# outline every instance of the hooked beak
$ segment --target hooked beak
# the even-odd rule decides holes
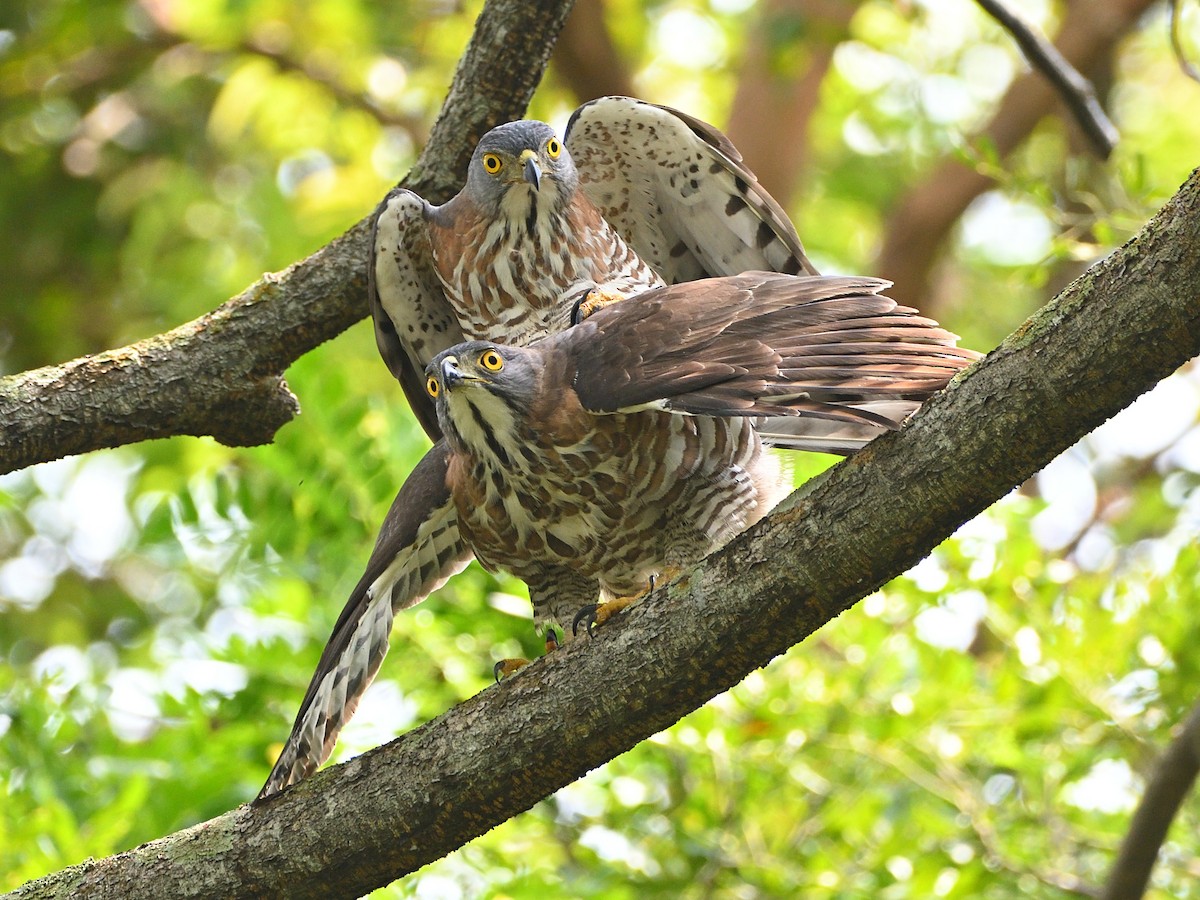
[[[524,178],[536,190],[540,190],[541,169],[537,159],[536,152],[530,149],[527,149],[521,153],[519,158],[524,164]]]
[[[448,356],[442,362],[440,368],[444,389],[449,392],[459,385],[465,383],[477,382],[482,379],[464,372],[459,367],[459,362],[456,356]]]

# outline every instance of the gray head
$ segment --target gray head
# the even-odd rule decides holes
[[[502,202],[513,190],[524,196],[537,196],[539,202],[549,202],[560,208],[573,196],[578,184],[577,172],[566,148],[548,124],[533,120],[521,120],[501,125],[487,132],[476,147],[469,166],[465,190],[471,200],[493,216],[500,212]]]
[[[426,368],[426,391],[435,401],[439,425],[454,449],[488,453],[507,466],[509,454],[503,448],[514,445],[516,427],[534,405],[541,381],[542,361],[538,351],[485,341],[468,341],[454,346],[437,355]]]

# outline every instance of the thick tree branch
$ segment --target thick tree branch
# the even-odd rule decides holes
[[[294,360],[366,316],[365,286],[369,217],[311,256],[280,273],[267,276],[213,312],[179,328],[120,349],[0,379],[0,473],[76,453],[177,434],[210,435],[229,445],[269,443],[275,431],[299,410],[281,375]],[[570,0],[489,0],[482,12],[424,152],[403,183],[434,202],[442,202],[456,191],[475,145],[487,128],[522,115],[542,74],[554,42],[571,5]]]
[[[1040,72],[1055,89],[1100,158],[1108,159],[1119,137],[1117,130],[1101,106],[1091,82],[1079,73],[1056,48],[998,0],[976,0],[977,4],[1010,33],[1031,65]]]
[[[1121,900],[1143,896],[1158,854],[1178,809],[1192,788],[1200,771],[1200,704],[1196,704],[1190,712],[1179,733],[1157,763],[1113,866],[1102,896],[1105,900]]]
[[[938,304],[936,295],[930,291],[930,274],[941,246],[971,202],[996,184],[991,176],[955,158],[947,158],[897,201],[874,269],[896,282],[890,294],[901,302],[913,305],[936,317]],[[1055,43],[1058,52],[1075,68],[1090,77],[1156,0],[1077,0],[1069,5]],[[971,142],[992,146],[1000,159],[1006,158],[1028,137],[1040,120],[1053,111],[1058,96],[1040,74],[1027,73],[1014,80],[989,123]]]
[[[740,539],[587,640],[575,642],[384,747],[324,771],[257,808],[244,806],[209,822],[108,859],[83,864],[20,888],[12,898],[116,898],[228,896],[355,897],[435,860],[670,724],[778,655],[921,558],[960,524],[995,501],[1200,350],[1200,173],[1198,169],[1172,201],[1130,243],[1088,272],[915,417],[909,426],[876,442],[797,495]]]

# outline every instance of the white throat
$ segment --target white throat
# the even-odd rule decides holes
[[[459,385],[446,395],[447,411],[461,442],[476,456],[497,458],[499,464],[506,465],[506,461],[498,455],[497,448],[515,446],[516,423],[510,409],[504,400],[485,388],[468,385]]]

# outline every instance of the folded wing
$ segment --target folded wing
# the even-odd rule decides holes
[[[889,285],[877,279],[833,276],[793,277],[761,272],[661,288],[604,309],[555,340],[571,355],[575,390],[585,408],[599,413],[651,407],[692,414],[784,416],[823,421],[814,434],[829,437],[838,431],[822,423],[854,426],[871,437],[896,426],[903,417],[979,356],[955,345],[956,337],[932,321],[878,293]],[[795,446],[786,432],[772,431],[779,423],[772,417],[763,435],[785,446]]]

